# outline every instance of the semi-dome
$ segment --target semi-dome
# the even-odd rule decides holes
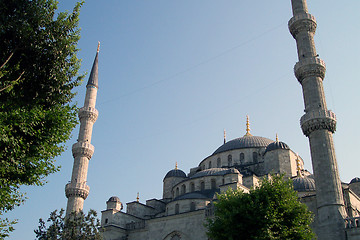
[[[164,179],[171,177],[177,177],[186,178],[186,175],[182,170],[178,169],[172,169],[174,170],[170,170],[166,175]]]
[[[196,173],[192,176],[189,178],[197,178],[207,176],[222,176],[224,175],[233,173],[240,174],[240,173],[237,169],[233,168],[212,168],[210,169],[203,170],[201,171]]]
[[[289,150],[290,150],[290,148],[286,143],[279,141],[275,141],[271,143],[266,147],[266,149],[265,153],[271,151],[280,149]]]
[[[254,148],[267,147],[270,143],[274,142],[273,140],[258,136],[246,135],[240,138],[237,138],[227,142],[218,148],[212,155],[236,149],[250,148]]]
[[[292,179],[293,183],[294,190],[298,192],[305,192],[316,191],[316,188],[314,179],[309,177],[303,177],[299,176],[301,177],[296,177]]]
[[[350,182],[350,184],[360,182],[360,178],[358,177],[353,178]]]

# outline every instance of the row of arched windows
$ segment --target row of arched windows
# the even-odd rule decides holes
[[[227,158],[227,166],[229,166],[229,167],[233,166],[233,161],[232,156],[230,153]],[[244,164],[245,162],[245,155],[244,153],[240,153],[240,165]],[[254,163],[258,163],[258,154],[257,152],[253,152],[253,159],[252,159]],[[221,158],[220,157],[217,159],[216,166],[217,168],[221,168],[222,166],[221,162]],[[212,168],[212,161],[209,161],[208,166],[209,169]],[[202,165],[202,170],[206,169],[205,168],[205,165]]]
[[[183,184],[179,187],[176,187],[175,192],[175,197],[177,197],[186,193],[186,189],[187,189],[185,184]],[[211,179],[211,189],[216,189],[217,185],[216,184],[216,179]],[[190,191],[188,192],[194,192],[195,190],[195,183],[193,182],[191,182],[189,186],[190,187]],[[202,181],[200,183],[200,191],[206,190],[205,189],[205,183],[206,182]]]
[[[196,206],[195,202],[191,202],[190,205],[190,211],[195,211],[196,210]],[[180,207],[178,203],[175,205],[175,214],[179,214],[179,209]]]

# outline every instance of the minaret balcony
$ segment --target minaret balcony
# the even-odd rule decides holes
[[[310,111],[301,117],[300,122],[301,127],[304,134],[304,135],[309,136],[313,131],[320,130],[327,130],[333,133],[336,131],[336,114],[329,110],[323,110],[319,109],[319,110]]]
[[[74,144],[73,143],[72,149],[73,157],[86,157],[90,160],[94,152],[94,146],[91,144],[87,142],[78,142]]]
[[[79,109],[79,111],[78,115],[80,120],[84,119],[84,118],[88,119],[93,122],[95,122],[97,120],[98,114],[99,114],[97,109],[90,107],[83,107]]]
[[[308,32],[315,33],[317,25],[315,17],[308,13],[300,13],[302,14],[297,14],[289,20],[288,25],[289,30],[295,40],[299,32]]]
[[[90,188],[89,186],[84,183],[67,183],[65,187],[65,193],[67,198],[72,197],[80,197],[84,199],[85,200],[89,194]]]
[[[303,59],[295,64],[294,68],[294,72],[296,77],[300,83],[301,85],[305,78],[312,77],[319,77],[324,80],[326,70],[326,66],[324,61],[319,58],[315,57],[313,58],[309,58]]]

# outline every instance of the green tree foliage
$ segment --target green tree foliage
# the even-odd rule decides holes
[[[65,210],[61,209],[58,214],[57,210],[51,212],[50,216],[47,221],[51,224],[47,227],[45,222],[41,218],[39,221],[39,225],[38,229],[34,231],[36,235],[36,239],[41,240],[55,240],[59,239],[64,240],[71,240],[75,239],[82,240],[101,240],[102,238],[99,231],[100,225],[99,219],[96,218],[97,214],[95,210],[90,210],[86,216],[83,212],[73,212],[68,216],[64,216],[64,211]]]
[[[59,170],[53,159],[64,150],[64,143],[69,137],[77,122],[76,115],[76,106],[70,103],[74,95],[72,89],[80,83],[83,77],[78,75],[80,61],[77,57],[77,43],[80,38],[78,24],[80,7],[83,3],[77,3],[71,13],[63,12],[56,14],[58,3],[54,0],[0,0],[0,218],[3,213],[12,209],[24,201],[24,196],[19,190],[20,185],[42,185],[45,181],[45,177]],[[0,234],[5,233],[3,227],[12,222],[3,220],[0,226]]]
[[[214,217],[209,219],[207,224],[208,232],[208,236],[213,240],[235,240],[239,239],[244,240],[309,240],[314,238],[314,234],[309,226],[312,221],[312,213],[308,211],[306,205],[299,202],[297,195],[293,188],[291,180],[286,180],[281,176],[273,176],[270,180],[264,179],[259,187],[251,190],[249,194],[239,190],[235,191],[230,189],[225,193],[218,195],[218,201],[215,202],[215,210]]]

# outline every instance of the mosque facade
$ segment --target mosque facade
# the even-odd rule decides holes
[[[225,191],[229,188],[242,190],[246,192],[259,185],[262,178],[266,178],[272,173],[282,174],[291,179],[300,199],[315,215],[315,220],[312,226],[319,240],[360,240],[360,178],[354,178],[349,184],[340,181],[332,136],[336,129],[336,118],[334,113],[327,109],[325,96],[322,83],[326,69],[324,61],[319,58],[314,43],[314,36],[317,25],[315,18],[308,11],[306,0],[291,0],[293,15],[289,22],[289,29],[297,44],[298,60],[294,68],[295,75],[303,90],[305,113],[300,120],[301,129],[309,141],[312,162],[313,174],[304,169],[304,161],[288,145],[277,138],[273,139],[251,135],[248,118],[244,136],[228,141],[224,139],[224,143],[187,173],[175,167],[163,177],[163,197],[146,200],[145,204],[138,201],[126,203],[126,211],[123,211],[123,205],[117,196],[110,197],[106,204],[106,209],[102,211],[101,218],[102,233],[105,240],[207,240],[205,221],[214,215],[214,201],[216,201],[216,194]],[[98,64],[98,51],[87,87],[87,91],[84,107],[79,110],[80,126],[78,142],[73,145],[74,167],[71,181],[66,185],[65,192],[68,199],[67,213],[74,211],[82,210],[84,201],[90,192],[86,183],[88,163],[94,151],[91,141],[92,127],[98,115],[95,105],[98,86],[97,68]]]

